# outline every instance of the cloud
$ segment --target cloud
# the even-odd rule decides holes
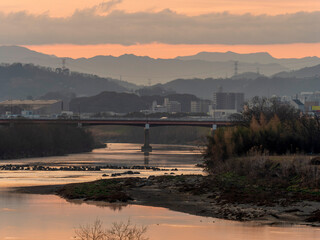
[[[121,1],[123,0],[110,0],[112,1],[104,2],[100,3],[97,7],[97,9],[102,11],[103,12],[108,12],[117,5],[123,2]]]
[[[36,15],[20,12],[8,14],[0,13],[0,44],[34,45],[45,44],[114,44],[133,45],[139,43],[143,44],[156,42],[170,44],[267,44],[312,43],[320,42],[320,29],[318,25],[320,21],[320,12],[301,12],[274,16],[262,15],[257,16],[249,14],[238,15],[227,13],[215,13],[196,16],[188,16],[176,13],[170,10],[164,10],[160,12],[146,12],[128,13],[121,11],[112,11],[106,15],[100,15],[95,12],[99,9],[104,12],[109,11],[121,1],[113,0],[95,6],[95,11],[91,10],[76,11],[72,16],[65,18],[52,18],[48,14]]]
[[[123,2],[123,0],[109,0],[111,1],[106,1],[102,2],[99,4],[87,9],[83,10],[80,11],[82,11],[95,14],[108,13],[115,7],[119,4]]]

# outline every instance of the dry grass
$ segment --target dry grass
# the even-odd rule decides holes
[[[231,158],[227,160],[218,162],[215,165],[213,173],[217,174],[231,172],[241,176],[245,176],[249,179],[253,180],[270,181],[274,183],[286,183],[289,185],[296,185],[300,187],[304,187],[316,189],[320,186],[320,170],[318,165],[311,165],[311,156],[301,155],[270,156],[266,155],[257,154],[245,157]]]

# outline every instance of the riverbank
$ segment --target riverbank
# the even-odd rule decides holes
[[[102,202],[114,202],[167,208],[171,210],[187,213],[195,215],[241,221],[254,221],[262,224],[275,225],[289,225],[296,224],[301,225],[320,226],[320,195],[306,192],[287,192],[283,189],[275,188],[270,190],[250,189],[251,187],[241,187],[237,186],[232,183],[223,185],[218,179],[197,175],[180,175],[178,176],[163,176],[144,178],[120,178],[100,180],[87,183],[68,184],[63,186],[48,186],[26,187],[17,189],[17,191],[26,193],[47,194],[56,194],[70,201],[81,200],[81,202],[99,205]]]

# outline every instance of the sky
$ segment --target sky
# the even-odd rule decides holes
[[[219,52],[232,51],[241,53],[258,52],[268,52],[272,55],[279,58],[286,58],[312,56],[320,56],[320,0],[314,0],[170,0],[76,0],[0,0],[0,29],[4,34],[0,34],[0,45],[20,45],[38,51],[63,57],[91,57],[97,55],[109,55],[118,56],[126,53],[130,53],[157,58],[170,58],[178,56],[191,55],[202,51]]]

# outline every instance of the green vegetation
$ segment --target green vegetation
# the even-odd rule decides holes
[[[224,160],[233,157],[252,155],[252,153],[271,155],[278,155],[304,153],[310,153],[315,154],[320,153],[320,119],[316,116],[308,116],[306,115],[300,116],[299,112],[290,106],[280,103],[275,100],[271,100],[255,98],[247,107],[243,114],[232,117],[240,123],[233,127],[221,128],[216,131],[214,137],[209,138],[209,142],[206,154],[206,159]]]
[[[74,126],[52,125],[18,125],[18,124],[12,127],[0,127],[0,158],[3,159],[24,158],[31,157],[42,157],[47,156],[62,155],[71,153],[86,152],[90,151],[97,146],[90,132],[84,129],[78,128]]]
[[[129,200],[132,200],[124,191],[125,186],[128,186],[139,180],[138,178],[134,179],[135,178],[129,178],[124,181],[121,179],[109,179],[94,181],[95,182],[84,183],[70,184],[66,185],[58,191],[58,194],[68,199],[80,199],[100,201],[115,202],[117,201],[126,202]]]
[[[319,189],[320,179],[319,159],[306,154],[316,154],[320,153],[320,119],[316,116],[304,116],[290,106],[280,103],[274,99],[268,100],[269,99],[254,98],[242,115],[234,116],[241,124],[227,128],[221,128],[216,131],[214,136],[209,138],[208,144],[204,155],[205,159],[204,165],[205,169],[212,177],[217,184],[223,188],[223,192],[235,198],[235,194],[241,196],[240,200],[248,196],[262,199],[275,198],[280,198],[286,196],[291,196],[294,200],[305,199],[319,199],[320,195]]]

